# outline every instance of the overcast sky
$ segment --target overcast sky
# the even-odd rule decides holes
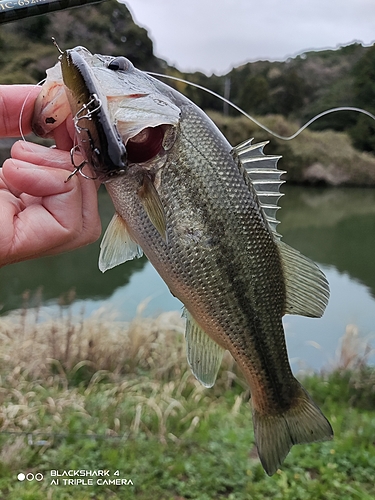
[[[333,48],[356,41],[370,45],[375,39],[375,0],[180,0],[123,0],[130,9],[137,24],[146,27],[154,43],[154,50],[157,56],[162,57],[182,70],[189,71],[199,70],[209,74],[213,72],[222,74],[244,62],[262,59],[282,60],[311,49]]]

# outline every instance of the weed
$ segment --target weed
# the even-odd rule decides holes
[[[63,305],[58,318],[41,320],[38,310],[25,310],[0,318],[1,387],[0,392],[0,496],[6,500],[41,499],[119,499],[136,498],[141,500],[188,499],[216,499],[249,500],[268,497],[279,499],[370,499],[374,497],[373,472],[375,465],[375,444],[374,369],[367,365],[369,347],[361,344],[355,328],[349,326],[340,348],[335,365],[321,373],[305,377],[303,382],[316,401],[322,405],[335,430],[335,441],[294,447],[281,469],[271,478],[266,477],[260,465],[254,445],[248,389],[232,358],[226,355],[215,387],[209,390],[202,387],[192,375],[186,361],[183,334],[183,322],[178,313],[165,313],[156,318],[137,317],[130,324],[121,323],[99,311],[91,319],[73,318],[68,306]],[[132,479],[133,484],[125,487],[95,484],[91,487],[83,485],[52,484],[51,470],[99,470],[120,471],[121,477]],[[19,471],[44,474],[44,482],[19,482],[14,479]]]

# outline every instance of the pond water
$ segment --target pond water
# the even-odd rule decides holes
[[[363,339],[375,337],[375,190],[351,188],[309,188],[289,186],[284,188],[285,195],[281,200],[282,209],[278,215],[281,222],[279,230],[283,236],[283,240],[317,262],[327,275],[331,291],[331,298],[323,318],[315,319],[296,316],[285,316],[284,321],[289,353],[294,369],[319,369],[327,367],[335,358],[337,349],[348,324],[356,325]],[[4,314],[23,305],[23,291],[30,290],[29,307],[42,299],[42,313],[57,315],[60,303],[71,289],[75,289],[75,300],[72,306],[74,312],[80,313],[84,307],[84,313],[87,317],[103,306],[107,309],[116,311],[118,319],[129,320],[136,314],[139,304],[148,300],[142,315],[153,315],[163,311],[180,310],[183,305],[170,294],[168,289],[145,257],[124,264],[103,274],[97,268],[99,246],[98,242],[92,245],[67,254],[20,263],[0,269],[0,305]],[[113,213],[113,207],[105,191],[101,190],[99,195],[103,226],[106,227]],[[375,355],[370,357],[371,363],[375,363]]]

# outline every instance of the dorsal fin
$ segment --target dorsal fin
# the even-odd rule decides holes
[[[277,168],[277,163],[281,156],[269,155],[264,155],[263,150],[264,146],[269,143],[267,141],[256,144],[252,144],[253,139],[249,139],[234,148],[233,153],[238,159],[250,178],[254,189],[257,193],[258,199],[264,214],[275,236],[279,239],[282,237],[278,234],[276,229],[279,222],[276,218],[276,213],[279,208],[278,201],[283,194],[280,191],[280,187],[285,181],[280,179],[281,175],[285,172]]]
[[[310,317],[321,317],[326,307],[329,297],[329,285],[324,274],[315,263],[291,247],[280,241],[281,237],[276,230],[277,225],[276,214],[279,207],[277,203],[282,194],[279,190],[284,181],[279,178],[285,172],[277,169],[278,156],[264,155],[263,150],[268,141],[252,145],[252,138],[233,149],[233,155],[240,161],[240,166],[244,171],[244,178],[251,181],[251,185],[256,193],[266,219],[273,233],[280,254],[286,286],[286,298],[284,314],[298,314]]]
[[[284,314],[296,314],[305,316],[318,318],[322,316],[329,300],[329,284],[324,274],[314,262],[300,253],[299,251],[280,241],[276,241],[280,253],[282,265],[286,288],[286,298]]]

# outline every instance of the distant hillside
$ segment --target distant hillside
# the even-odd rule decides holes
[[[131,59],[138,68],[160,71],[167,65],[153,55],[153,45],[146,30],[135,24],[129,11],[125,5],[113,0],[108,0],[102,3],[86,6],[21,20],[0,26],[0,84],[21,83],[36,83],[45,77],[45,69],[55,64],[58,54],[50,38],[55,38],[62,49],[71,48],[78,45],[83,45],[93,52],[115,55],[123,55]]]
[[[288,183],[340,186],[375,186],[375,156],[369,153],[356,150],[352,145],[347,133],[330,130],[319,131],[305,130],[297,137],[290,141],[279,140],[265,132],[252,122],[243,116],[229,117],[214,111],[207,112],[233,145],[253,137],[255,143],[269,140],[269,144],[264,147],[264,154],[281,156],[278,166],[282,170],[287,171],[283,177]],[[298,128],[298,124],[287,120],[280,115],[269,115],[265,117],[256,117],[266,126],[280,135],[292,135]]]
[[[307,52],[283,62],[260,61],[245,64],[232,70],[226,75],[208,77],[201,73],[181,74],[182,77],[209,88],[229,98],[237,105],[249,113],[254,115],[280,114],[290,119],[297,120],[302,124],[317,114],[330,108],[341,106],[356,106],[361,107],[375,114],[375,46],[365,47],[356,43],[333,50]],[[313,124],[311,129],[320,130],[328,128],[349,133],[355,146],[362,150],[375,152],[375,122],[369,118],[353,112],[341,112],[324,117]],[[227,110],[228,114],[235,116],[237,112],[225,107],[218,99],[194,88],[184,86],[187,95],[203,108],[219,111]]]
[[[151,70],[178,76],[207,87],[227,97],[250,114],[260,116],[281,115],[298,126],[317,114],[329,108],[345,105],[362,107],[375,114],[375,46],[365,47],[356,43],[334,50],[308,52],[282,62],[256,61],[233,69],[226,75],[209,77],[201,73],[186,74],[168,66],[166,62],[154,56],[152,42],[146,30],[136,25],[127,7],[116,0],[108,0],[102,3],[17,21],[0,27],[0,84],[19,83],[36,83],[44,78],[46,69],[57,62],[58,54],[50,39],[54,36],[62,49],[83,45],[93,52],[116,55],[126,55],[138,68]],[[321,119],[312,125],[311,130],[331,129],[349,134],[345,141],[361,151],[375,153],[375,123],[370,118],[351,112],[341,112]],[[220,112],[238,118],[238,113],[223,105],[222,101],[207,93],[182,83],[172,84],[206,111]],[[365,182],[361,175],[355,183],[373,183],[372,166]],[[272,139],[273,143],[287,155],[294,146],[283,146]],[[240,137],[235,138],[232,130],[226,130],[233,143],[239,143]],[[347,183],[353,184],[353,176],[344,174]],[[296,180],[301,177],[290,172],[288,178]],[[327,176],[320,172],[321,177]]]
[[[259,61],[245,64],[231,70],[227,75],[206,77],[203,73],[181,74],[153,55],[153,43],[146,30],[136,25],[127,7],[116,0],[108,0],[101,3],[22,20],[0,26],[0,83],[36,82],[42,79],[46,68],[55,63],[58,54],[50,39],[54,36],[62,49],[84,44],[91,51],[105,54],[126,55],[140,69],[167,71],[206,86],[222,95],[226,93],[233,102],[248,112],[259,115],[278,114],[303,121],[328,108],[344,105],[365,107],[375,113],[375,45],[368,48],[356,43],[335,50],[311,51],[282,62]],[[358,116],[353,113],[341,113],[324,118],[313,126],[319,129],[330,127],[336,130],[346,130],[358,124]],[[201,108],[222,111],[224,106],[219,100],[192,87],[182,88]],[[375,150],[375,137],[370,143],[360,145],[365,149]],[[357,135],[363,133],[362,128]]]

